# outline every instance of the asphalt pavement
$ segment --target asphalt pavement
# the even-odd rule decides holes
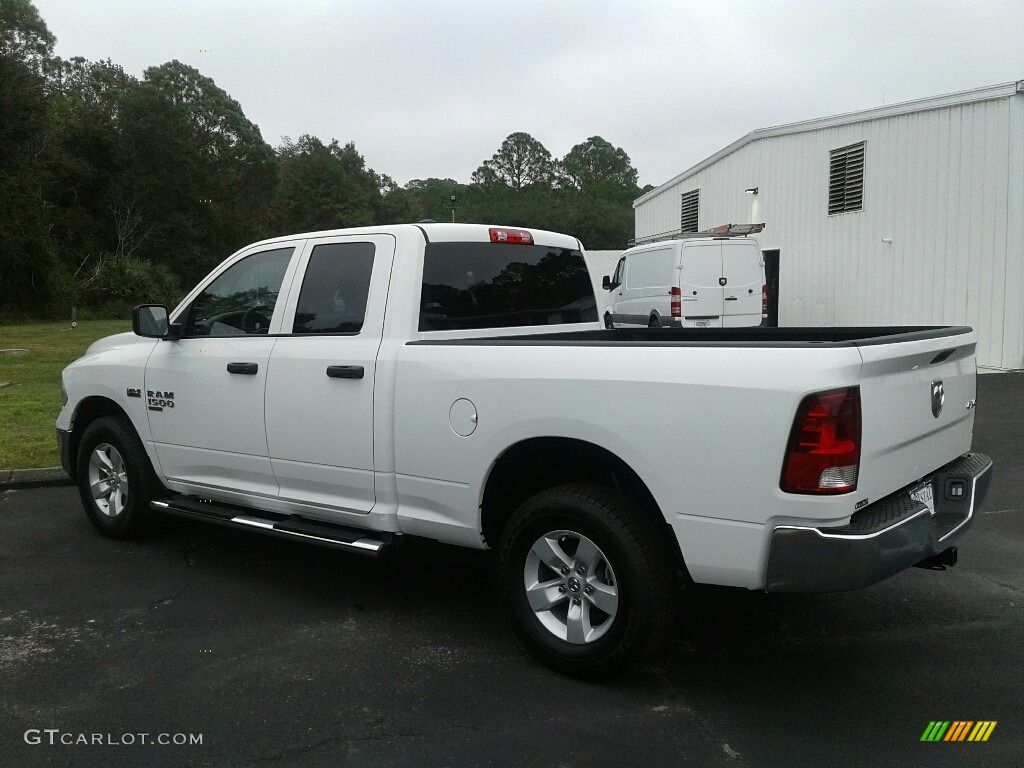
[[[0,501],[0,766],[287,766],[897,766],[1016,766],[1024,764],[1022,585],[1024,581],[1024,374],[980,376],[975,447],[997,461],[989,503],[960,547],[960,565],[940,573],[914,569],[859,592],[827,595],[773,595],[712,588],[690,590],[681,600],[679,626],[664,652],[636,674],[607,684],[581,683],[541,668],[518,644],[499,604],[490,555],[417,540],[381,561],[184,521],[173,521],[152,538],[130,544],[105,540],[92,530],[72,486],[7,490]],[[987,742],[921,742],[930,721],[997,721]]]

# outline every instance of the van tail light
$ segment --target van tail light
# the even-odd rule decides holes
[[[502,243],[532,245],[534,241],[531,233],[524,230],[505,228],[489,228],[490,241],[493,243]]]
[[[848,493],[856,490],[859,470],[861,434],[861,407],[859,386],[810,394],[803,398],[795,416],[790,435],[781,476],[780,486],[783,492],[820,495]]]
[[[763,283],[761,292],[762,296],[762,316],[768,316],[768,307],[767,286]]]
[[[678,287],[672,287],[670,291],[670,303],[671,317],[676,318],[681,318],[681,289]]]

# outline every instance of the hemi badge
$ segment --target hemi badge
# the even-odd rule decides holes
[[[135,388],[127,388],[127,396],[134,398],[142,398],[142,393],[141,389]]]

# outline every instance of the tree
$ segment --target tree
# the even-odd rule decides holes
[[[249,164],[264,164],[272,161],[273,151],[263,140],[258,127],[246,118],[240,104],[216,84],[212,79],[201,74],[197,69],[175,60],[145,71],[145,81],[168,97],[172,103],[183,109],[194,129],[199,148],[213,158],[225,161],[242,161]]]
[[[490,186],[501,184],[517,192],[536,185],[550,185],[553,179],[555,167],[551,154],[542,144],[527,133],[517,132],[508,136],[490,160],[483,163],[472,176],[473,183],[482,186]]]
[[[637,183],[637,171],[631,164],[630,158],[623,149],[615,147],[600,136],[592,136],[585,142],[575,145],[561,162],[561,169],[564,177],[569,185],[581,190],[591,189],[596,186],[609,185],[631,190],[635,190]]]
[[[141,117],[172,142],[173,152],[137,134],[132,138],[136,148],[144,146],[161,162],[149,164],[147,154],[133,151],[133,162],[141,175],[150,179],[141,186],[148,198],[173,197],[159,215],[166,236],[153,239],[152,246],[168,240],[176,229],[186,237],[170,244],[171,254],[181,262],[173,267],[186,283],[194,281],[226,255],[245,244],[266,235],[277,176],[277,158],[272,148],[264,142],[257,126],[246,118],[241,106],[210,78],[177,60],[147,69],[137,108],[148,100],[156,111],[151,118]],[[171,187],[162,191],[149,181],[160,178]]]
[[[34,5],[28,0],[0,0],[0,56],[8,56],[24,64],[36,74],[41,74],[51,58],[56,39],[48,29]]]
[[[452,216],[452,197],[455,196],[456,213],[458,221],[466,221],[466,206],[469,196],[469,188],[450,178],[429,178],[427,179],[413,179],[405,185],[405,192],[411,203],[410,220],[432,219],[438,221],[449,221]]]
[[[59,271],[51,237],[52,211],[45,196],[47,169],[37,161],[48,139],[49,106],[42,74],[50,60],[54,39],[33,5],[25,0],[0,0],[0,308],[26,313],[49,309]]]
[[[278,151],[280,159],[279,183],[273,211],[275,228],[281,232],[297,232],[367,225],[374,224],[375,206],[379,200],[381,178],[365,166],[365,161],[351,142],[343,146],[334,138],[327,146],[316,136],[303,135],[293,143],[287,136]]]

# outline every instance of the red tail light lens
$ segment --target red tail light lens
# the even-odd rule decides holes
[[[767,294],[766,285],[762,284],[762,315],[767,317],[768,311],[768,299]]]
[[[790,493],[813,494],[823,495],[847,493],[856,490],[859,468],[861,433],[861,412],[859,386],[807,395],[801,402],[792,426],[780,482],[781,490]]]
[[[531,233],[527,231],[523,230],[504,228],[490,228],[489,233],[491,243],[498,243],[519,244],[532,245],[534,241]]]
[[[674,318],[681,318],[681,291],[679,287],[672,287],[670,290],[670,306],[671,316]]]

